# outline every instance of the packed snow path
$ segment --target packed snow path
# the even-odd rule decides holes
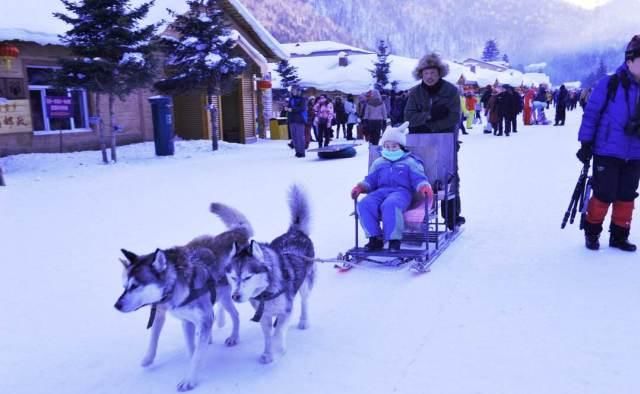
[[[406,271],[356,269],[340,275],[329,264],[319,265],[319,278],[310,302],[310,330],[289,329],[288,353],[269,366],[257,363],[264,343],[259,325],[249,321],[252,315],[249,305],[241,305],[241,342],[233,349],[222,344],[231,327],[217,328],[204,360],[196,393],[248,393],[311,394],[342,393],[535,394],[546,393],[569,394],[639,393],[637,357],[640,352],[640,255],[608,249],[606,233],[601,252],[586,251],[577,224],[559,229],[581,166],[574,157],[580,110],[569,113],[566,127],[520,126],[519,133],[506,138],[482,134],[479,125],[466,137],[460,152],[465,232],[433,266],[431,273],[417,277]],[[270,240],[287,228],[289,218],[285,201],[286,189],[294,180],[306,185],[313,207],[312,235],[319,256],[331,258],[354,243],[349,189],[366,174],[365,145],[354,159],[319,161],[312,155],[297,160],[283,141],[265,141],[249,146],[222,144],[220,152],[209,152],[209,141],[177,143],[175,157],[155,158],[152,143],[119,148],[120,163],[101,166],[99,152],[21,155],[0,159],[8,186],[0,189],[0,231],[3,277],[0,295],[3,305],[0,323],[0,392],[15,394],[173,393],[189,364],[178,320],[169,318],[162,335],[155,364],[147,370],[139,366],[147,344],[147,309],[123,315],[112,307],[121,290],[120,247],[141,253],[185,243],[197,235],[218,233],[224,227],[208,210],[208,204],[216,200],[234,205],[249,217],[259,240]],[[636,212],[631,241],[640,242],[640,221]]]

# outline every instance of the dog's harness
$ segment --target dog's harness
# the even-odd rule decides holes
[[[286,291],[282,288],[279,292],[273,293],[268,291],[264,291],[257,296],[250,299],[258,301],[258,306],[254,315],[250,321],[259,322],[263,315],[265,302],[272,300],[282,295]]]
[[[212,305],[215,304],[216,298],[216,282],[210,275],[204,286],[198,289],[193,289],[195,282],[196,275],[193,275],[191,279],[189,287],[190,291],[186,299],[181,302],[177,307],[182,307],[194,301],[205,294],[209,292]],[[164,294],[159,302],[151,304],[150,316],[147,325],[147,329],[151,328],[153,324],[157,310],[157,305],[164,303],[172,296],[175,288],[175,283],[171,290]]]

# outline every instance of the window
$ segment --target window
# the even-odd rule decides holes
[[[44,133],[52,131],[90,131],[88,120],[88,108],[86,91],[83,89],[68,89],[56,90],[51,87],[50,83],[55,67],[27,66],[27,75],[29,87],[29,97],[33,127],[36,133],[40,132]],[[72,98],[72,117],[61,119],[48,117],[46,109],[46,98],[53,96],[62,96]]]

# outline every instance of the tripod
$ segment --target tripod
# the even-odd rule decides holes
[[[562,230],[566,227],[567,221],[573,225],[578,209],[581,213],[580,225],[579,227],[582,231],[584,227],[584,219],[586,215],[586,204],[589,199],[591,192],[591,187],[592,177],[588,176],[590,164],[588,162],[584,164],[575,187],[567,210],[564,215],[561,225]]]

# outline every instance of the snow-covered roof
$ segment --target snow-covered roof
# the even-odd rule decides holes
[[[50,44],[62,44],[57,36],[69,30],[70,26],[53,16],[53,12],[69,13],[60,1],[19,0],[3,11],[4,20],[3,25],[12,27],[0,29],[0,40],[12,40],[17,39],[25,41],[32,41],[43,45]],[[287,52],[281,48],[280,44],[248,10],[239,0],[221,0],[220,5],[226,12],[235,14],[240,17],[243,27],[250,29],[256,39],[260,41],[260,45],[269,51],[269,55],[281,59],[289,58]],[[163,20],[172,20],[171,16],[167,13],[167,8],[171,9],[178,13],[185,13],[188,9],[187,3],[183,0],[156,0],[154,6],[150,8],[148,15],[141,24],[157,23]],[[131,0],[132,6],[138,6],[146,0]]]
[[[49,33],[39,32],[18,28],[0,28],[0,41],[11,40],[16,40],[28,42],[34,42],[43,45],[62,45],[62,43],[57,35]]]
[[[309,42],[302,42],[281,44],[282,48],[287,51],[290,55],[307,56],[323,52],[339,52],[343,51],[370,54],[374,52],[333,41],[311,41]]]
[[[283,49],[281,45],[239,0],[221,0],[221,6],[230,5],[237,12],[242,19],[250,28],[253,32],[272,53],[276,57],[280,59],[286,59],[289,57],[287,52]]]
[[[580,81],[568,81],[570,82],[565,82],[563,83],[567,89],[579,89],[581,88],[582,82]]]
[[[374,81],[370,71],[375,68],[374,63],[377,59],[376,54],[356,54],[348,57],[349,61],[347,66],[338,66],[338,55],[330,56],[292,57],[288,62],[297,68],[301,86],[306,87],[313,87],[320,90],[329,91],[340,91],[346,93],[359,94],[371,89]],[[403,90],[409,89],[418,83],[414,78],[412,74],[418,62],[418,59],[391,55],[387,58],[391,62],[389,82],[398,81],[398,89]],[[464,70],[469,71],[466,67],[448,61],[450,72],[446,79],[455,84]],[[280,75],[276,72],[272,72],[273,80],[273,86],[276,88],[280,87]],[[271,69],[276,69],[274,64]]]
[[[540,63],[536,63],[527,65],[524,67],[525,71],[530,72],[537,72],[542,70],[547,67],[547,63],[546,62],[542,62]]]
[[[541,84],[545,84],[548,86],[552,86],[550,78],[547,74],[541,73],[526,73],[522,75],[524,79],[522,83],[526,86],[530,86],[533,85],[538,86]]]
[[[296,68],[303,87],[312,87],[325,91],[338,91],[346,93],[359,94],[371,89],[374,81],[370,71],[375,68],[374,63],[378,60],[375,53],[349,55],[348,66],[339,66],[339,53],[332,56],[321,55],[315,56],[292,57],[288,62]],[[477,82],[479,86],[493,85],[497,79],[502,84],[508,83],[515,86],[545,83],[550,84],[550,79],[546,74],[534,73],[525,74],[513,69],[498,71],[476,67],[476,72],[472,72],[470,67],[452,61],[444,60],[449,66],[449,73],[444,79],[456,85],[461,75],[467,80]],[[398,81],[398,89],[403,90],[409,89],[418,83],[413,77],[412,73],[418,63],[418,59],[391,55],[387,58],[391,60],[389,82]],[[273,87],[280,88],[280,75],[276,72],[272,72]],[[301,44],[301,48],[322,48],[315,42]],[[344,48],[350,46],[334,42],[333,48]],[[275,70],[276,66],[272,64],[270,69]],[[282,44],[286,48],[292,44]],[[359,48],[349,47],[359,50]]]

